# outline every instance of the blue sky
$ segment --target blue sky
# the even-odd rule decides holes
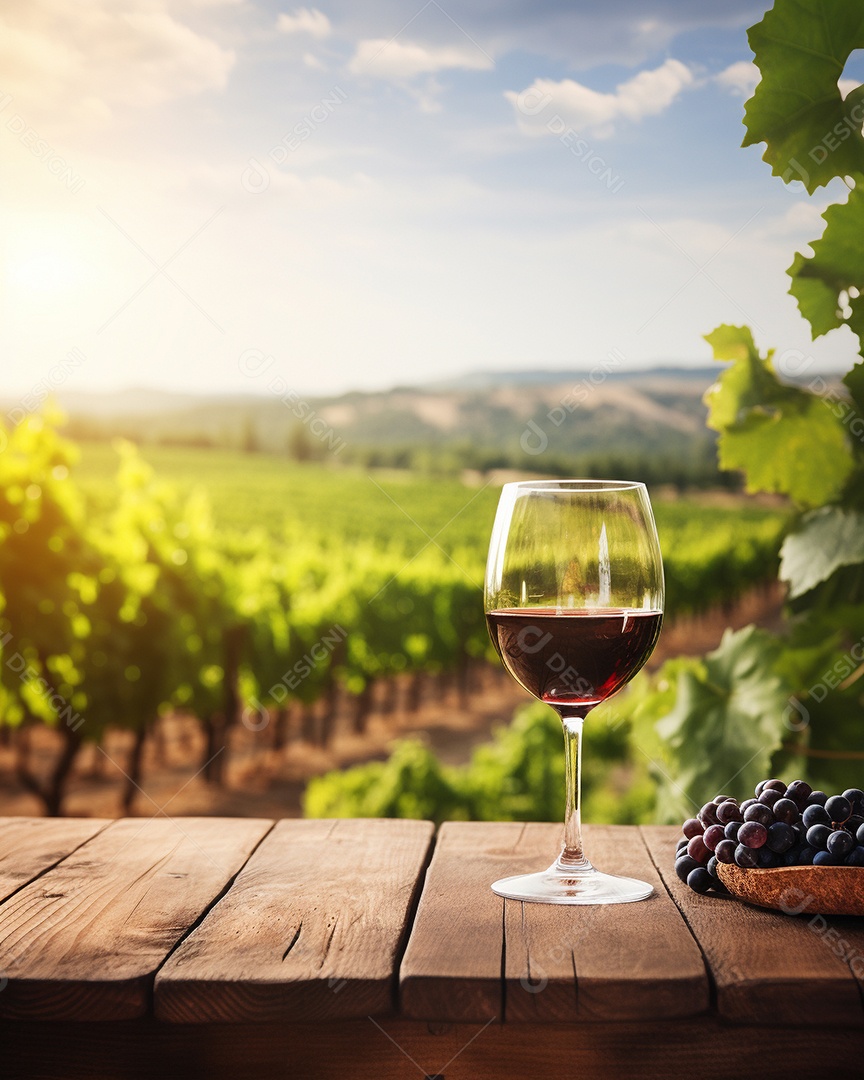
[[[756,82],[744,31],[762,15],[761,4],[621,1],[611,5],[565,2],[334,2],[313,6],[216,0],[134,0],[121,10],[110,0],[33,0],[0,15],[0,138],[5,166],[0,183],[0,252],[4,268],[1,393],[25,394],[47,383],[85,390],[148,386],[200,392],[267,392],[244,356],[273,356],[267,369],[302,394],[430,381],[472,370],[534,367],[589,368],[612,352],[630,366],[709,360],[702,336],[720,322],[749,322],[760,345],[812,353],[815,369],[847,367],[854,349],[845,330],[813,345],[785,285],[793,253],[821,233],[820,213],[835,191],[811,199],[774,179],[755,148],[741,150],[743,102]]]

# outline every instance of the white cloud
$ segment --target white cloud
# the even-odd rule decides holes
[[[318,57],[311,53],[307,52],[303,54],[302,60],[305,66],[311,69],[316,70],[323,71],[327,70],[326,65]]]
[[[636,122],[647,116],[657,115],[667,109],[683,90],[694,82],[692,72],[680,61],[669,59],[657,69],[641,72],[629,80],[618,85],[613,93],[598,92],[571,79],[556,81],[540,78],[520,93],[509,91],[504,95],[514,106],[520,128],[528,133],[541,134],[548,132],[549,119],[556,115],[569,125],[583,133],[591,132],[598,137],[608,137],[614,132],[615,122],[622,120]]]
[[[859,81],[854,79],[841,79],[838,80],[838,86],[842,98],[845,99],[849,93],[860,85]]]
[[[73,6],[62,0],[31,0],[27,4],[11,5],[0,17],[0,68],[4,73],[4,90],[16,96],[16,105],[28,121],[51,124],[61,118],[67,127],[71,121],[106,121],[117,106],[152,106],[183,96],[223,87],[235,61],[235,53],[187,25],[174,13],[187,5],[160,0],[139,3],[135,10],[122,10],[111,0],[81,0]]]
[[[432,74],[447,69],[488,70],[494,66],[491,58],[477,46],[425,46],[415,43],[381,39],[366,39],[359,42],[354,56],[348,67],[354,74],[370,74],[382,78],[398,81],[408,79],[423,74]]]
[[[317,39],[323,39],[329,36],[331,32],[331,24],[327,15],[315,8],[300,8],[290,15],[283,13],[279,15],[277,22],[277,28],[284,33],[305,33]]]
[[[752,95],[760,79],[759,69],[750,61],[739,61],[732,64],[721,72],[714,76],[714,81],[734,94],[746,98]]]

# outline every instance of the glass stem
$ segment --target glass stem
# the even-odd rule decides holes
[[[564,838],[562,850],[555,865],[556,870],[575,871],[588,869],[592,866],[584,854],[582,842],[580,801],[581,789],[581,747],[583,724],[587,710],[566,715],[561,713],[565,744],[565,770],[566,800],[564,824]]]

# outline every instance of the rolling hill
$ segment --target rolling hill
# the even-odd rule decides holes
[[[590,371],[479,373],[427,386],[402,386],[380,392],[353,392],[334,397],[305,398],[286,392],[277,384],[269,395],[195,396],[144,390],[111,395],[71,391],[58,394],[58,403],[68,415],[70,433],[82,438],[126,437],[141,443],[232,447],[319,458],[331,455],[342,460],[357,460],[375,453],[387,464],[409,455],[451,456],[465,464],[539,464],[554,459],[603,455],[688,457],[707,461],[713,453],[713,436],[706,428],[702,397],[718,369],[661,367],[639,372],[605,371],[598,366]]]

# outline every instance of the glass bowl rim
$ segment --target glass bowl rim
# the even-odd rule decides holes
[[[502,486],[502,491],[510,490],[528,492],[533,491],[544,492],[607,492],[633,490],[648,490],[643,482],[623,480],[589,479],[556,479],[519,481],[507,483]]]

